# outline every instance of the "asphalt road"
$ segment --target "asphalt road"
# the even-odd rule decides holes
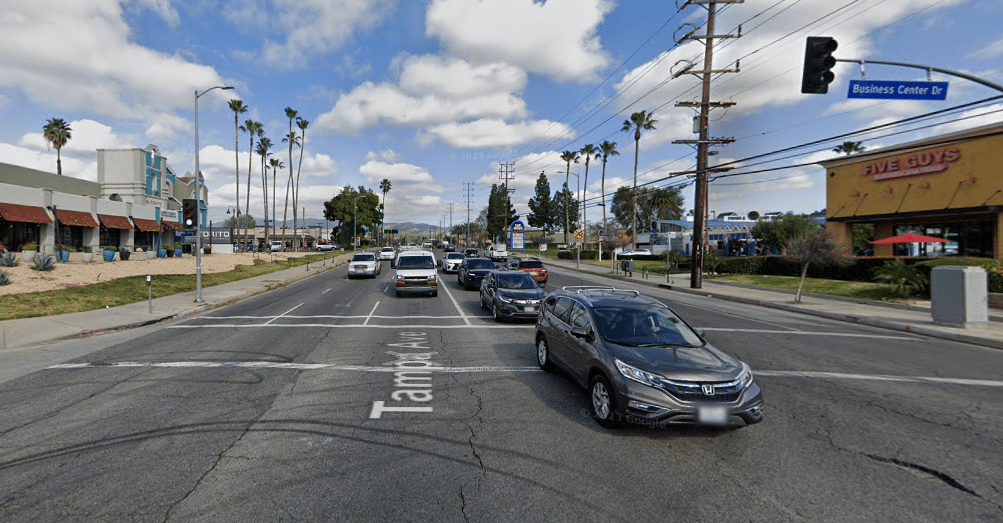
[[[389,263],[381,277],[348,281],[342,268],[194,318],[95,343],[94,351],[60,365],[0,383],[0,521],[571,521],[1000,521],[1003,517],[1003,352],[650,288],[638,289],[666,301],[718,347],[750,364],[764,392],[766,421],[737,431],[692,427],[599,427],[588,415],[586,393],[565,376],[540,372],[534,360],[532,323],[496,323],[478,305],[477,293],[459,288],[454,276],[444,276],[438,297],[394,297]],[[552,268],[550,288],[597,281]]]

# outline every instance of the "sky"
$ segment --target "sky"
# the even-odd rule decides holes
[[[684,35],[706,35],[707,8],[664,0],[127,0],[0,0],[0,161],[55,173],[56,155],[40,134],[48,118],[62,118],[70,124],[73,137],[62,150],[63,175],[97,181],[97,149],[158,147],[177,174],[194,172],[196,92],[198,97],[199,160],[209,193],[210,219],[223,220],[235,204],[237,172],[242,209],[246,193],[249,135],[236,132],[228,100],[240,98],[249,109],[238,118],[259,121],[274,144],[271,155],[286,164],[278,179],[281,210],[289,164],[287,107],[309,122],[302,154],[300,205],[310,218],[323,218],[323,204],[346,186],[363,186],[378,193],[381,179],[393,184],[386,196],[386,221],[455,225],[475,218],[486,207],[491,184],[502,184],[501,163],[513,163],[509,187],[515,210],[524,218],[538,178],[543,172],[556,193],[567,177],[560,152],[612,140],[620,154],[607,159],[605,195],[633,182],[636,145],[638,184],[680,187],[687,209],[693,208],[695,148],[672,141],[693,139],[692,109],[676,103],[700,101],[700,78],[681,70],[702,71],[705,44]],[[929,78],[950,83],[946,101],[867,100],[846,98],[848,81],[862,78],[859,65],[840,62],[827,95],[799,93],[806,36],[831,36],[838,41],[837,58],[898,61],[958,71],[1003,85],[1003,3],[998,0],[749,0],[719,7],[714,34],[742,36],[715,40],[713,69],[738,71],[715,75],[710,100],[735,104],[711,112],[710,136],[735,140],[714,150],[710,163],[734,168],[711,179],[709,196],[711,212],[813,212],[825,207],[824,170],[813,163],[836,155],[831,149],[847,140],[861,141],[868,150],[1000,121],[1003,101],[987,100],[1003,92],[935,71]],[[571,163],[570,187],[584,186],[588,221],[601,220],[602,161]],[[927,71],[868,63],[864,72],[869,80],[927,80]],[[653,113],[656,123],[635,145],[632,133],[620,132],[624,120],[641,109]],[[263,219],[260,158],[253,158],[250,214]],[[903,125],[899,120],[954,108],[934,117]],[[866,134],[845,135],[889,122],[894,124]],[[301,164],[298,147],[291,162]]]

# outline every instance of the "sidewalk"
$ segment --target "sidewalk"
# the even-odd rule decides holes
[[[116,307],[63,315],[0,321],[0,350],[43,345],[54,342],[79,338],[95,334],[145,326],[171,319],[184,317],[239,301],[343,265],[352,257],[352,253],[347,253],[319,263],[296,267],[226,284],[202,288],[202,303],[195,303],[196,290],[152,300],[152,314],[150,310],[150,302],[146,301]]]
[[[575,260],[545,260],[546,264],[556,268],[584,272],[618,280],[686,293],[817,316],[844,321],[994,348],[1003,349],[1003,311],[989,308],[989,323],[984,325],[972,325],[966,328],[933,323],[929,301],[922,305],[905,305],[806,293],[802,293],[802,303],[794,304],[794,293],[790,291],[771,289],[715,280],[703,279],[701,289],[691,289],[688,275],[674,275],[671,283],[667,283],[664,274],[649,274],[645,280],[640,272],[634,272],[632,276],[613,273],[609,267],[583,263],[577,269]]]

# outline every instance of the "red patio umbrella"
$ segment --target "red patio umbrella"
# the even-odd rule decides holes
[[[922,235],[914,234],[905,234],[871,242],[873,244],[884,244],[907,243],[943,243],[949,241],[944,239]]]

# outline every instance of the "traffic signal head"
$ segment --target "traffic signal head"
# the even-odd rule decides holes
[[[807,94],[824,94],[828,92],[828,84],[834,80],[834,75],[831,70],[837,60],[831,55],[838,47],[836,40],[830,37],[807,37],[801,92]]]
[[[197,199],[183,199],[182,204],[182,224],[185,229],[191,229],[196,227],[197,211],[196,213],[197,205]]]

